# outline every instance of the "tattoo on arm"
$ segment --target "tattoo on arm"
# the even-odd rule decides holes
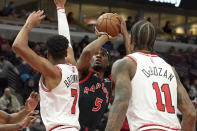
[[[110,110],[106,131],[118,131],[120,130],[125,119],[128,106],[131,95],[131,79],[129,69],[130,67],[127,62],[126,59],[122,59],[124,60],[120,60],[115,63],[112,68],[112,76],[115,82],[115,99],[113,104]]]

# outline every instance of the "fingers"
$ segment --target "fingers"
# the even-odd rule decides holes
[[[31,116],[39,114],[39,110],[35,110],[31,112],[30,112],[28,116]]]
[[[43,15],[39,18],[42,20],[47,16],[45,15]]]
[[[39,94],[38,93],[33,91],[32,93],[31,91],[30,97],[34,99],[39,99]]]
[[[33,117],[31,121],[31,123],[34,123],[38,118],[37,117]]]
[[[108,34],[109,38],[110,41],[115,40],[119,37],[119,35],[114,37],[113,37],[109,35]]]

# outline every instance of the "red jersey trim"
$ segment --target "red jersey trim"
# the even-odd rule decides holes
[[[55,129],[59,127],[66,126],[64,125],[58,125],[54,127],[49,130],[49,131],[53,131]],[[74,127],[64,127],[66,128],[62,128],[59,130],[63,129],[72,128]]]
[[[114,82],[110,74],[109,76],[108,76],[111,81],[111,90],[112,92]]]
[[[159,57],[155,54],[148,54],[141,52],[136,52],[138,53],[146,56],[157,57]]]
[[[41,77],[40,83],[42,90],[46,92],[50,92],[51,90],[44,87],[43,84],[42,79]]]
[[[56,66],[59,71],[62,77],[62,70],[57,64]]]
[[[81,84],[88,80],[93,72],[95,71],[91,69],[89,72],[89,73],[84,79],[79,81],[79,84]]]
[[[124,56],[130,58],[131,60],[135,62],[135,63],[137,67],[137,62],[136,58],[135,58],[131,56]]]
[[[170,129],[176,131],[181,130],[177,128],[171,128],[167,126],[160,125],[156,124],[147,124],[149,125],[144,125],[137,129],[141,129],[147,127],[156,126],[160,126],[161,127]],[[145,131],[146,131],[146,130],[145,129]]]
[[[144,131],[166,131],[166,130],[154,128],[155,129],[151,129],[143,130]]]

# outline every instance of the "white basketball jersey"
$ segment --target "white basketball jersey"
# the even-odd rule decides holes
[[[47,131],[56,131],[60,130],[63,131],[70,130],[74,128],[79,131],[80,127],[78,120],[79,114],[78,102],[79,94],[79,87],[78,72],[76,67],[71,65],[64,64],[60,64],[56,66],[60,71],[62,75],[62,79],[57,87],[51,90],[47,89],[43,83],[41,79],[39,83],[40,104],[40,110],[42,119]]]
[[[134,77],[131,82],[132,94],[129,105],[127,113],[127,117],[129,125],[131,131],[148,131],[152,129],[166,131],[177,131],[181,128],[180,124],[176,115],[177,113],[177,83],[175,75],[170,65],[168,64],[161,58],[156,55],[152,55],[139,52],[137,52],[127,56],[135,61],[137,65],[136,73]]]

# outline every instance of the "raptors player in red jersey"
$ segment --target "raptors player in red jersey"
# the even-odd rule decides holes
[[[121,127],[126,115],[128,120],[129,126],[131,131],[194,131],[194,129],[196,118],[196,112],[180,80],[178,75],[173,67],[172,67],[161,58],[153,53],[153,48],[156,38],[156,34],[154,26],[149,22],[145,20],[141,20],[134,25],[131,30],[132,40],[134,44],[134,53],[130,54],[126,57],[115,62],[112,68],[112,76],[115,82],[115,99],[113,104],[110,110],[106,131],[119,131]],[[177,116],[177,108],[182,112],[183,118],[181,124],[179,122]]]
[[[12,47],[15,53],[19,55],[23,59],[32,67],[38,71],[42,73],[42,75],[39,83],[40,105],[40,110],[42,119],[47,131],[59,131],[57,130],[66,131],[76,131],[80,129],[80,126],[78,120],[79,112],[78,105],[79,83],[78,77],[78,73],[77,69],[75,65],[76,64],[70,42],[70,38],[69,29],[65,13],[64,6],[67,0],[54,0],[57,7],[58,19],[58,28],[60,35],[53,36],[48,39],[46,43],[47,51],[48,51],[47,56],[48,59],[38,56],[28,45],[28,40],[29,34],[34,27],[38,27],[43,19],[45,18],[44,11],[39,11],[31,13],[27,19],[25,24],[20,31],[16,38]]]
[[[107,34],[103,32],[97,32],[99,37],[94,41],[85,47],[78,61],[78,68],[80,80],[79,83],[80,90],[79,103],[79,108],[80,112],[79,117],[79,121],[81,126],[81,130],[79,131],[94,131],[104,115],[105,112],[108,107],[112,94],[113,86],[113,81],[109,73],[107,73],[108,68],[110,63],[110,59],[108,51],[102,47],[106,42],[112,39],[116,39],[111,37]],[[128,50],[129,47],[130,49],[130,41],[125,22],[121,19],[121,34],[123,35],[125,43],[124,43]]]

